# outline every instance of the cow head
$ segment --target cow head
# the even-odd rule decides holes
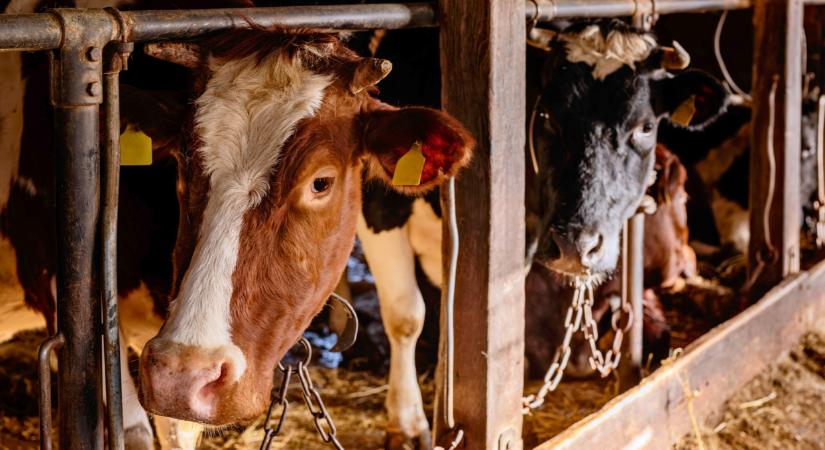
[[[634,29],[615,19],[574,24],[555,34],[547,41],[548,59],[542,72],[542,89],[534,104],[529,137],[533,142],[538,178],[541,211],[539,238],[536,260],[558,273],[570,276],[597,276],[615,270],[619,249],[620,230],[623,224],[636,210],[647,188],[653,180],[657,129],[660,120],[667,120],[690,98],[698,111],[690,127],[699,127],[714,118],[723,107],[725,102],[709,104],[705,99],[726,99],[725,90],[715,79],[701,72],[689,71],[674,75],[667,71],[685,69],[690,58],[678,44],[673,48],[659,46],[652,35]]]
[[[334,34],[254,30],[229,33],[200,46],[172,44],[151,47],[151,54],[192,67],[198,75],[199,93],[192,104],[191,127],[183,127],[187,136],[179,153],[179,196],[181,216],[174,258],[176,275],[168,318],[159,334],[147,344],[141,359],[141,400],[149,412],[217,425],[249,420],[263,411],[269,399],[274,367],[326,302],[341,275],[354,242],[356,221],[361,205],[361,174],[390,182],[399,158],[416,145],[425,156],[420,185],[403,187],[408,194],[425,191],[453,175],[468,162],[474,142],[461,125],[447,114],[424,108],[393,108],[374,99],[374,85],[390,71],[389,61],[358,57],[341,43]]]
[[[660,144],[655,149],[657,180],[649,190],[649,194],[656,199],[657,209],[653,214],[645,216],[644,257],[645,280],[648,286],[672,287],[679,277],[696,275],[696,255],[688,243],[689,237],[686,202],[688,197],[685,187],[687,172],[677,156]]]

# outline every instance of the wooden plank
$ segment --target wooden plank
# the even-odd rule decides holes
[[[586,418],[553,439],[537,447],[537,450],[557,450],[666,449],[692,429],[688,404],[692,407],[694,416],[702,425],[704,419],[718,415],[725,400],[735,391],[792,347],[806,331],[825,316],[825,261],[776,287],[755,305],[710,332],[689,346],[681,358],[657,371],[638,386],[608,403],[602,410]]]
[[[525,140],[525,20],[523,0],[440,0],[439,5],[441,30],[442,106],[466,125],[478,142],[472,165],[456,181],[456,196],[460,244],[455,303],[455,380],[454,407],[456,423],[465,430],[464,449],[497,449],[501,439],[504,448],[521,449],[521,401],[523,389],[524,291],[524,189],[525,165],[523,155]],[[447,445],[442,403],[436,410],[435,442]]]
[[[750,271],[755,281],[751,290],[753,298],[757,298],[787,275],[799,272],[799,231],[800,217],[799,180],[801,77],[801,43],[803,2],[799,0],[755,0],[753,13],[754,31],[753,108],[750,195],[751,214],[750,218],[751,236],[749,252]],[[773,162],[768,153],[773,148]]]

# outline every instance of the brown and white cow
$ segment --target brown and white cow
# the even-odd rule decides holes
[[[157,414],[212,424],[227,424],[254,418],[268,403],[274,366],[299,337],[335,287],[352,248],[361,200],[362,176],[390,181],[398,160],[418,141],[426,158],[420,185],[403,187],[406,193],[424,192],[457,173],[469,159],[474,142],[461,125],[446,114],[426,108],[394,108],[375,100],[373,86],[391,70],[388,61],[357,57],[334,35],[309,31],[249,30],[226,33],[199,46],[169,44],[156,54],[185,62],[196,69],[201,90],[192,106],[192,127],[185,131],[178,156],[181,217],[174,257],[175,274],[169,318],[158,335],[147,344],[141,359],[141,400],[147,409]]]

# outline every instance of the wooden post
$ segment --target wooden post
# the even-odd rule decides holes
[[[750,217],[751,237],[749,249],[749,271],[754,282],[750,289],[752,298],[758,298],[786,276],[799,271],[799,239],[800,217],[799,179],[801,96],[801,43],[803,2],[799,0],[755,0],[753,18],[755,30],[754,46],[752,143],[750,193]],[[772,148],[773,158],[768,157]]]
[[[466,432],[462,449],[515,450],[522,449],[521,431],[522,425],[521,402],[523,391],[525,212],[524,204],[525,84],[525,17],[523,0],[440,0],[442,91],[442,106],[468,127],[478,142],[472,164],[456,179],[456,202],[460,243],[455,302],[455,387],[453,399],[456,424]],[[447,446],[451,432],[444,421],[444,406],[443,402],[435,407],[435,443]],[[444,229],[444,241],[448,241],[449,231]]]

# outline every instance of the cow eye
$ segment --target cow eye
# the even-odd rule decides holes
[[[322,194],[329,190],[332,185],[334,181],[334,177],[318,177],[313,180],[311,189],[314,194]]]
[[[654,123],[650,122],[645,122],[640,128],[640,132],[645,135],[649,135],[655,130],[655,126]]]

